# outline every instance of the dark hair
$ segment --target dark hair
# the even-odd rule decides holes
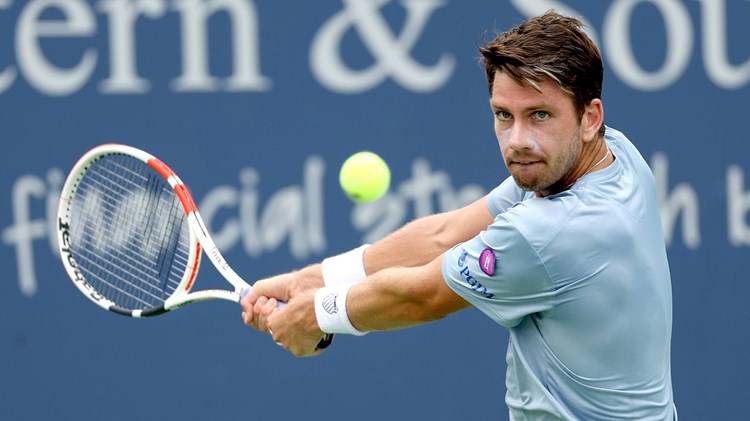
[[[485,67],[489,91],[491,96],[496,71],[500,71],[506,74],[519,84],[531,86],[540,91],[539,82],[548,79],[558,84],[562,90],[570,95],[579,117],[583,115],[585,107],[592,99],[601,98],[603,67],[601,55],[597,47],[582,29],[581,20],[563,16],[553,11],[549,11],[544,14],[530,19],[510,30],[500,34],[491,41],[480,47],[481,61]],[[604,124],[599,132],[604,134]]]

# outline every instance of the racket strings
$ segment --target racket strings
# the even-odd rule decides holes
[[[103,255],[109,254],[113,259],[107,259],[104,266],[92,262],[102,275],[101,281],[116,291],[136,299],[140,306],[158,301],[173,290],[179,280],[162,282],[164,273],[158,254],[153,253],[155,249],[153,238],[158,238],[160,233],[156,233],[145,231],[138,245],[141,255],[134,255],[131,251],[134,245],[128,244],[130,239],[138,239],[136,235],[127,234],[133,231],[133,227],[123,230],[124,225],[132,221],[126,217],[127,212],[119,213],[112,220],[114,224],[99,231],[106,233],[115,234],[111,240],[116,247],[96,247],[97,252]],[[132,220],[143,223],[142,227],[154,226],[148,223],[148,215],[144,214],[141,208]],[[149,264],[144,265],[144,259],[148,261],[156,261],[156,266]],[[145,206],[150,206],[150,196],[146,196]],[[108,269],[111,265],[122,270],[114,270]],[[126,208],[133,208],[132,199]],[[151,273],[143,273],[142,266]],[[100,221],[96,223],[101,225]]]
[[[101,294],[121,307],[132,309],[142,309],[160,305],[175,291],[187,269],[190,249],[189,232],[186,216],[176,195],[165,179],[140,160],[124,155],[107,155],[94,162],[83,176],[73,201],[71,215],[71,244],[78,264],[89,283]]]

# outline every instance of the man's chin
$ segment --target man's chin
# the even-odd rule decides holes
[[[545,186],[543,186],[538,183],[528,182],[528,180],[524,180],[517,177],[513,176],[516,184],[522,189],[526,191],[535,192],[543,190]]]
[[[543,188],[540,184],[538,180],[530,180],[527,178],[523,178],[511,173],[515,182],[517,186],[527,191],[537,191]]]

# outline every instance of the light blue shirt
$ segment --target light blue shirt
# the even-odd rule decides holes
[[[447,284],[457,293],[510,332],[507,353],[506,398],[511,420],[672,420],[676,417],[672,394],[670,351],[672,320],[671,282],[652,173],[638,151],[622,133],[607,127],[605,139],[616,160],[607,168],[582,176],[569,190],[543,198],[520,189],[510,177],[490,193],[487,205],[496,218],[486,231],[447,252],[443,257],[442,268]]]

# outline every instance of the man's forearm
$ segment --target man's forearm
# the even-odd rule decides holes
[[[421,218],[411,222],[398,230],[372,245],[365,253],[364,261],[366,273],[371,275],[383,269],[396,266],[411,267],[426,265],[452,247],[473,237],[492,223],[494,217],[490,213],[484,197],[460,209]]]
[[[398,267],[385,269],[370,277],[367,281],[354,285],[349,291],[346,304],[349,318],[354,327],[363,331],[374,331],[400,329],[440,319],[469,305],[465,300],[453,292],[443,280],[441,268],[441,255],[428,264],[418,267]]]

